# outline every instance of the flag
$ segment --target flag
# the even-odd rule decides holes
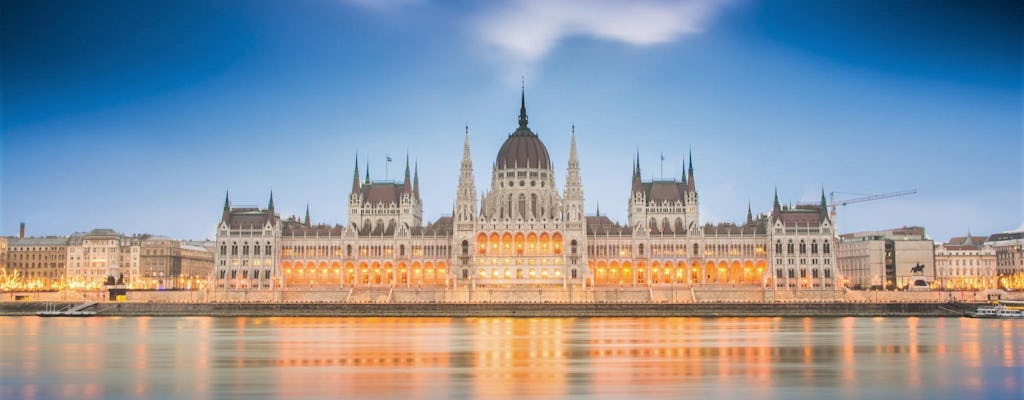
[[[388,162],[392,162],[392,159],[390,155],[387,155],[386,157],[386,161]]]
[[[664,162],[665,158],[663,153],[661,153],[660,158],[662,162],[663,160]]]

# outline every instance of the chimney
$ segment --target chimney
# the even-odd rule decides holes
[[[25,223],[23,222],[20,223],[19,238],[25,238]]]

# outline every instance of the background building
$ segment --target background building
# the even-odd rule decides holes
[[[0,270],[7,270],[8,245],[8,238],[6,237],[0,236]]]
[[[140,254],[141,242],[146,236],[126,236],[111,229],[95,229],[87,233],[77,233],[68,238],[67,249],[67,279],[72,282],[81,282],[88,285],[95,284],[101,284],[110,276],[128,283],[139,276]]]
[[[992,247],[995,251],[996,255],[996,267],[998,275],[1010,275],[1020,273],[1024,273],[1024,231],[1020,232],[1012,232],[995,234],[989,237],[985,244]]]
[[[134,287],[162,288],[173,289],[187,289],[202,286],[213,270],[213,252],[207,248],[190,244],[164,236],[153,236],[141,241],[140,265],[138,278],[132,281]]]
[[[997,287],[996,251],[992,246],[985,244],[987,237],[976,237],[969,234],[964,237],[953,237],[946,243],[938,245],[935,250],[935,255],[937,274],[942,286],[949,289],[976,289]]]
[[[934,242],[925,235],[925,229],[921,227],[905,227],[888,230],[850,233],[840,235],[838,260],[839,268],[848,286],[854,288],[884,288],[888,289],[914,287],[927,288],[934,282],[936,275],[934,251]]]
[[[26,283],[35,282],[34,288],[51,288],[55,284],[61,281],[66,272],[66,266],[68,242],[68,237],[44,237],[38,238],[34,237],[22,238],[7,238],[7,271],[11,274],[18,273]]]

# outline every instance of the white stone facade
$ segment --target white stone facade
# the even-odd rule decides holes
[[[777,201],[771,214],[754,217],[749,210],[744,224],[701,225],[692,157],[683,178],[643,182],[637,159],[628,206],[629,220],[623,226],[602,215],[584,216],[584,192],[574,130],[570,134],[570,148],[564,186],[559,192],[551,159],[539,137],[528,128],[524,97],[517,129],[507,137],[492,167],[490,187],[482,195],[477,193],[467,127],[453,213],[424,225],[417,173],[411,176],[408,158],[403,182],[371,181],[369,171],[361,178],[357,159],[348,201],[349,221],[344,225],[314,225],[309,218],[283,220],[269,207],[232,207],[227,199],[218,229],[213,288],[253,289],[367,286],[516,289],[521,288],[662,285],[717,285],[763,287],[785,290],[813,289],[833,290],[839,286],[834,249],[836,233],[824,203],[783,209]],[[773,252],[773,243],[784,246]],[[249,250],[258,243],[261,251]]]

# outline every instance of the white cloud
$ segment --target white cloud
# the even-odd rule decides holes
[[[698,33],[705,29],[709,20],[724,2],[719,0],[666,1],[660,0],[550,0],[544,1],[516,0],[503,7],[489,11],[478,20],[476,27],[481,39],[494,50],[502,61],[514,63],[521,67],[530,68],[552,51],[563,38],[574,36],[586,36],[640,46],[648,46],[672,42],[683,36]]]

